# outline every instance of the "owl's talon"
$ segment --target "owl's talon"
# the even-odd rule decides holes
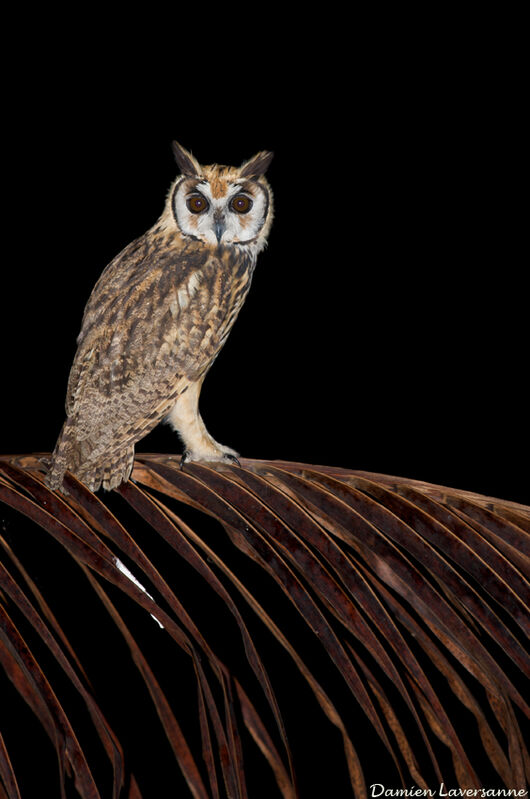
[[[223,452],[216,456],[196,457],[194,452],[187,449],[182,453],[180,461],[180,470],[183,470],[184,464],[188,462],[218,462],[232,463],[241,468],[241,464],[237,457],[230,452]]]

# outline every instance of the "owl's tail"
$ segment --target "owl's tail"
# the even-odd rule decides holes
[[[102,460],[96,465],[87,463],[79,468],[76,475],[91,491],[97,491],[101,486],[106,490],[111,490],[118,487],[121,483],[128,480],[132,471],[134,460],[134,444],[126,449],[109,456],[107,460]]]
[[[67,493],[63,483],[65,471],[71,472],[92,491],[97,491],[102,485],[107,491],[115,488],[128,479],[132,471],[134,460],[134,444],[109,454],[101,453],[97,458],[89,442],[76,440],[73,427],[66,420],[51,459],[51,463],[45,481],[49,488]]]

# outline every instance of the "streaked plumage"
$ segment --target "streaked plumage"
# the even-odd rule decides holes
[[[85,309],[76,355],[70,372],[66,402],[67,418],[57,442],[47,480],[51,488],[61,488],[65,471],[70,470],[91,489],[115,487],[130,476],[136,443],[165,418],[176,428],[185,446],[185,457],[190,460],[233,460],[237,453],[215,442],[208,434],[197,409],[203,379],[225,341],[249,289],[257,255],[265,244],[272,220],[272,193],[263,175],[273,155],[263,151],[238,168],[215,165],[201,167],[190,154],[174,142],[174,152],[182,174],[172,184],[162,216],[148,232],[130,244],[107,266],[97,283]]]

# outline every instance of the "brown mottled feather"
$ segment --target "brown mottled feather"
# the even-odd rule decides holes
[[[198,397],[204,376],[222,347],[248,291],[258,252],[265,242],[272,218],[271,194],[262,176],[272,154],[260,153],[240,168],[215,165],[202,167],[183,147],[174,143],[174,153],[182,173],[172,185],[163,215],[148,232],[131,243],[104,269],[85,308],[77,350],[69,378],[66,401],[67,418],[56,445],[46,479],[50,488],[63,490],[63,477],[68,469],[94,491],[102,485],[109,490],[127,479],[132,469],[135,443],[166,417],[184,440],[189,457],[206,460],[234,456],[234,451],[215,442],[208,433],[198,412]],[[178,224],[174,202],[178,191],[184,199],[198,186],[208,185],[213,203],[229,197],[229,185],[239,184],[244,173],[246,190],[254,199],[259,196],[263,215],[256,218],[256,234],[238,238],[248,228],[243,220],[226,245],[199,233],[199,218],[190,212],[185,216],[185,228]]]
[[[122,466],[121,480],[129,477],[135,443],[157,425],[168,412],[182,388],[200,377],[212,363],[225,340],[248,290],[253,264],[250,256],[236,257],[231,249],[221,247],[216,254],[199,242],[185,241],[175,233],[170,237],[155,228],[129,245],[106,268],[96,285],[85,310],[77,351],[69,378],[66,406],[68,416],[54,453],[48,484],[54,489],[61,486],[65,470],[69,469],[95,491],[102,482],[105,487],[114,487],[109,476]],[[196,290],[182,314],[178,296],[194,273],[199,273]]]

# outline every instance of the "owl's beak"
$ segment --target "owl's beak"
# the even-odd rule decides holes
[[[225,231],[225,219],[223,214],[215,212],[214,215],[214,229],[215,233],[218,243],[220,243],[223,235]]]

